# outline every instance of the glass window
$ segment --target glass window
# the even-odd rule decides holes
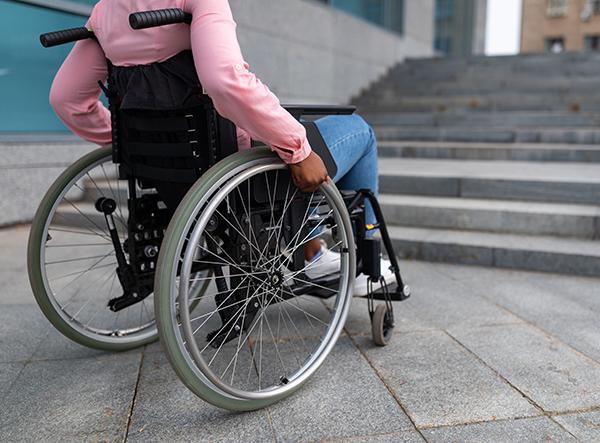
[[[38,36],[46,32],[85,25],[85,17],[75,17],[71,15],[11,2],[0,2],[0,97],[2,101],[0,108],[0,132],[66,131],[66,129],[54,114],[48,102],[48,95],[53,78],[60,65],[68,53],[72,45],[66,45],[48,49],[41,48]],[[78,2],[93,5],[94,0]]]
[[[444,20],[452,18],[454,11],[454,0],[436,0],[436,8],[435,12],[437,20]]]
[[[565,51],[565,47],[564,38],[562,37],[552,37],[546,39],[545,42],[546,51],[551,53],[555,53],[555,54],[564,52]]]
[[[386,27],[391,30],[399,34],[402,34],[404,29],[404,0],[399,0],[395,1],[391,0],[393,1],[388,1],[388,8],[386,16],[388,20]]]
[[[595,52],[600,51],[600,35],[589,35],[591,36],[586,36],[584,39],[584,46],[586,51],[593,51]]]
[[[548,17],[562,17],[566,15],[568,11],[568,0],[547,0],[546,13]]]
[[[404,26],[404,0],[321,0],[322,2],[327,3],[338,9],[390,30],[397,33],[402,34]]]
[[[435,50],[440,52],[444,54],[450,54],[452,51],[452,39],[449,37],[436,37],[434,42],[434,46]]]

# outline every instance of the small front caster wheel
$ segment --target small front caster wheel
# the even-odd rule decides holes
[[[372,335],[375,345],[380,346],[386,346],[392,338],[394,325],[393,322],[393,315],[391,310],[389,310],[385,304],[379,304],[376,308],[373,314],[372,321]]]

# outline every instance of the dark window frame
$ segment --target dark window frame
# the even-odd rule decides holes
[[[546,52],[551,53],[552,51],[552,46],[556,43],[560,42],[562,45],[562,49],[561,53],[566,51],[566,40],[564,36],[553,36],[551,37],[545,37],[544,42],[544,44]]]
[[[584,47],[586,51],[593,52],[600,52],[600,34],[593,34],[589,35],[585,35],[584,38]]]
[[[344,12],[379,27],[398,35],[404,35],[405,31],[406,7],[406,0],[355,0],[360,4],[356,5],[360,11],[348,5],[344,0],[317,0],[321,3],[327,4],[331,7]],[[379,15],[369,11],[370,8],[380,10]],[[392,13],[395,10],[400,12],[399,16]]]

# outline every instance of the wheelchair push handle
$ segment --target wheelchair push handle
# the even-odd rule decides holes
[[[40,41],[43,47],[47,48],[90,38],[94,38],[94,32],[84,27],[80,27],[78,28],[74,28],[53,32],[47,33],[40,35]]]
[[[170,9],[155,10],[132,13],[129,17],[129,23],[133,29],[138,30],[167,25],[180,23],[191,24],[192,19],[192,15],[183,11],[182,9],[176,8]]]

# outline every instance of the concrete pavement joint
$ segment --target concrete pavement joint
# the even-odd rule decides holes
[[[498,423],[515,421],[532,419],[541,418],[547,416],[543,414],[542,415],[520,416],[516,417],[493,419],[495,420],[476,420],[468,422],[464,422],[448,424],[436,425],[425,425],[420,428],[423,430],[431,430],[453,428],[462,426],[466,426],[482,424],[491,423]]]
[[[273,443],[277,443],[278,441],[276,432],[271,415],[269,408],[266,408],[265,410],[265,414],[270,427],[273,435]]]
[[[394,399],[400,408],[410,421],[414,428],[423,439],[423,440],[427,441],[423,435],[413,419],[409,414],[406,408],[399,397],[395,392],[388,384],[383,376],[377,369],[371,361],[366,354],[358,345],[355,341],[353,335],[352,337],[349,333],[348,336],[351,342],[366,361]]]
[[[18,371],[16,377],[14,377],[13,381],[7,386],[4,392],[4,395],[8,394],[12,389],[15,384],[19,379],[21,375],[30,362],[28,361],[24,361],[26,362],[19,362],[23,364],[22,368]]]
[[[132,418],[136,402],[138,390],[141,378],[141,374],[143,365],[145,352],[145,348],[141,351],[139,367],[133,394],[130,407],[128,412],[126,425],[124,430],[123,443],[126,443],[129,435]]]
[[[444,331],[450,338],[467,352],[473,356],[478,361],[487,367],[493,372],[502,380],[512,388],[524,397],[530,404],[540,411],[542,415],[547,417],[561,428],[570,435],[576,439],[578,438],[574,435],[561,424],[555,420],[550,412],[545,410],[536,402],[515,385],[512,383],[484,360],[455,337],[448,331]]]
[[[567,415],[582,414],[587,413],[596,412],[600,411],[600,406],[593,406],[595,407],[577,409],[573,410],[561,411],[549,411],[549,413],[553,416],[560,416]]]
[[[448,274],[436,269],[436,272],[454,281],[458,284],[464,287],[472,290],[474,295],[488,302],[514,316],[518,318],[526,325],[541,332],[547,337],[552,339],[568,348],[574,352],[597,365],[600,365],[600,361],[582,351],[567,343],[537,324],[530,321],[520,315],[490,299],[480,294],[478,289],[476,287],[472,287],[455,278]],[[538,273],[544,274],[544,272],[540,272]]]
[[[402,435],[404,433],[411,432],[413,431],[406,431],[402,432],[382,433],[364,435],[358,436],[347,437],[333,438],[329,438],[308,443],[330,443],[350,441],[357,440],[357,441],[362,440],[366,438],[394,436]],[[423,436],[419,434],[421,437]]]

